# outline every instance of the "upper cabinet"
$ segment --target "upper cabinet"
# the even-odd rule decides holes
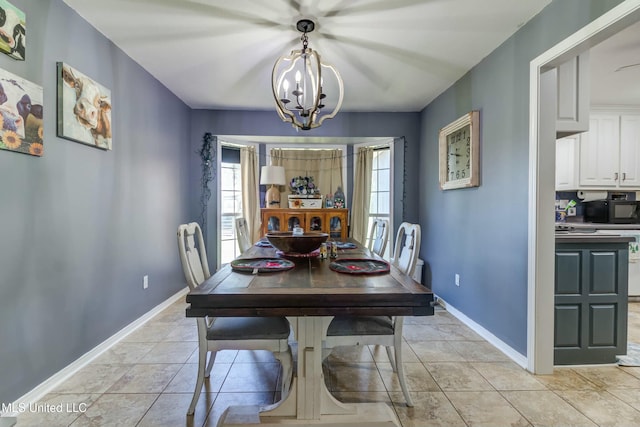
[[[578,189],[578,169],[579,161],[578,157],[579,147],[579,141],[580,137],[577,135],[557,139],[556,146],[556,191],[568,191]]]
[[[558,87],[557,106],[556,133],[557,137],[560,138],[572,135],[589,130],[589,108],[590,104],[589,69],[589,52],[587,51],[557,67],[557,83]]]
[[[591,189],[589,188],[635,190],[640,189],[640,114],[614,113],[603,113],[601,114],[593,114],[590,120],[590,130],[580,135],[579,148],[579,188]]]
[[[616,187],[620,176],[619,165],[620,150],[619,135],[619,115],[611,114],[594,115],[590,119],[589,131],[581,134],[580,141],[579,186],[584,187]]]
[[[620,186],[628,186],[640,188],[640,115],[622,114],[620,118]]]
[[[556,190],[561,191],[598,189],[605,190],[616,189],[628,191],[640,191],[640,112],[629,112],[604,112],[592,114],[589,123],[589,131],[580,134],[558,139],[556,143]]]

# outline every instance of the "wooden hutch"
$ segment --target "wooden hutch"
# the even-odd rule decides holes
[[[268,232],[277,231],[292,231],[294,226],[298,225],[306,231],[320,231],[329,234],[329,237],[335,239],[348,239],[348,233],[347,223],[348,219],[348,209],[326,208],[328,209],[314,208],[310,209],[298,208],[261,208],[261,235],[265,236]]]

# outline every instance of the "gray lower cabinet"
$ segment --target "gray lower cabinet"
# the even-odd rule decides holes
[[[628,243],[579,243],[556,244],[555,263],[555,320],[554,363],[558,365],[616,363],[616,355],[626,354],[627,347],[628,261]]]

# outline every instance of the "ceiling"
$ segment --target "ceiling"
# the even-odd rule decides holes
[[[309,34],[309,47],[319,52],[324,60],[336,66],[346,85],[342,111],[366,111],[396,112],[419,111],[479,62],[546,6],[550,0],[324,0],[233,0],[63,0],[72,8],[193,109],[274,109],[271,88],[271,70],[278,57],[300,47],[300,33],[294,28],[297,20],[303,17],[316,21],[316,30]]]
[[[590,49],[590,57],[589,55],[591,91],[591,105],[596,106],[614,105],[635,106],[640,106],[640,23],[636,23]]]

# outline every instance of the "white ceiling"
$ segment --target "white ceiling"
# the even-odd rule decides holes
[[[271,70],[278,57],[300,47],[300,34],[294,27],[300,17],[312,18],[316,23],[316,30],[309,34],[309,47],[319,52],[324,60],[336,66],[346,85],[342,111],[419,111],[473,67],[547,5],[549,0],[235,0],[63,0],[193,109],[272,109],[274,105],[271,90]]]
[[[591,104],[595,106],[616,105],[632,106],[636,107],[640,106],[640,23],[636,23],[590,49],[590,58]]]

